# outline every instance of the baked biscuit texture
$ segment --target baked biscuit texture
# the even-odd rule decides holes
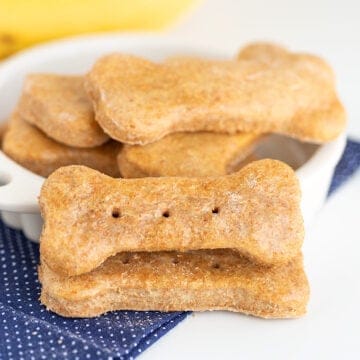
[[[18,108],[19,113],[21,117],[31,124],[36,126],[51,138],[59,142],[69,146],[82,148],[95,147],[103,144],[109,140],[108,136],[106,135],[95,120],[92,106],[83,86],[83,77],[79,76],[69,76],[50,74],[30,74],[25,80],[22,94]]]
[[[206,250],[183,253],[171,252],[147,253],[122,253],[110,258],[92,272],[77,276],[65,277],[54,272],[43,262],[39,270],[40,280],[42,284],[41,301],[50,310],[67,317],[91,317],[100,315],[108,311],[119,310],[197,311],[214,310],[224,310],[240,312],[265,318],[294,318],[305,314],[309,295],[309,286],[303,269],[302,256],[298,255],[288,263],[271,267],[260,266],[251,262],[246,258],[230,250]]]
[[[121,176],[125,178],[134,178],[151,176],[155,177],[160,176],[215,176],[224,175],[233,172],[236,167],[254,150],[256,143],[260,140],[261,136],[253,133],[240,133],[232,135],[203,132],[201,133],[180,133],[169,135],[154,143],[143,146],[133,145],[124,145],[118,156],[118,163]]]
[[[237,60],[227,61],[186,58],[173,59],[161,64],[130,55],[112,54],[100,58],[86,76],[85,87],[93,103],[96,113],[96,119],[109,136],[124,143],[144,145],[158,140],[166,135],[176,132],[190,132],[207,131],[233,134],[239,132],[278,133],[297,138],[301,140],[321,143],[333,140],[345,129],[345,111],[336,94],[334,76],[330,67],[321,59],[313,55],[291,53],[284,49],[270,44],[254,44],[242,50]]]
[[[88,166],[108,175],[115,177],[119,176],[116,157],[122,146],[114,141],[111,141],[99,147],[84,149],[69,147],[56,142],[48,137],[35,127],[25,122],[16,111],[12,116],[10,120],[9,128],[4,137],[3,144],[3,151],[15,161],[29,170],[39,175],[46,177],[58,168],[63,166],[76,164]]]
[[[6,122],[0,124],[0,148],[1,150],[2,142],[8,127],[8,123]]]
[[[67,275],[78,275],[95,269],[109,257],[121,252],[144,251],[180,251],[229,248],[234,249],[260,263],[285,263],[299,252],[304,238],[303,222],[300,207],[300,194],[299,183],[293,170],[284,163],[274,160],[262,160],[251,163],[234,174],[218,177],[174,177],[131,179],[114,179],[82,166],[72,166],[59,169],[48,178],[41,189],[40,202],[44,223],[40,244],[43,259],[56,273]]]

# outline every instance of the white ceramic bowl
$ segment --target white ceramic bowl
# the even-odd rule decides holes
[[[233,57],[237,49],[230,53],[208,48],[204,49],[198,46],[189,46],[183,43],[175,42],[171,39],[158,37],[151,35],[135,35],[111,34],[107,35],[80,37],[49,43],[18,54],[2,64],[0,68],[0,121],[5,121],[17,103],[25,75],[32,72],[47,72],[72,74],[85,73],[99,56],[109,52],[120,51],[146,57],[153,60],[160,60],[166,57],[177,54],[206,56],[214,58]],[[285,161],[297,168],[297,173],[302,189],[302,207],[306,228],[310,225],[311,221],[324,202],[335,167],[343,151],[345,144],[345,133],[333,142],[320,146],[301,143],[280,137],[274,137],[262,145],[258,152],[260,156],[277,158]],[[37,199],[44,178],[34,174],[15,163],[0,151],[0,210],[3,221],[10,226],[18,229],[22,229],[27,237],[34,241],[38,241],[42,224]]]

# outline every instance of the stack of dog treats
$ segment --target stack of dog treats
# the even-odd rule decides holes
[[[320,58],[304,54],[294,54],[272,44],[253,44],[244,48],[234,60],[213,60],[185,57],[170,58],[159,64],[132,55],[113,54],[100,58],[85,77],[36,74],[27,76],[19,104],[13,113],[3,141],[3,150],[16,161],[40,175],[47,176],[40,197],[44,226],[40,242],[41,264],[39,274],[42,285],[41,301],[51,310],[64,316],[83,317],[96,316],[111,310],[231,310],[268,318],[296,317],[305,314],[309,291],[301,254],[304,232],[300,206],[300,189],[295,173],[288,165],[273,159],[255,161],[253,150],[265,134],[278,133],[304,141],[321,143],[333,140],[344,130],[345,112],[337,97],[331,68]],[[133,179],[113,179],[120,176]]]

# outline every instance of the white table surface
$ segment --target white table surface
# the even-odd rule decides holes
[[[193,314],[142,354],[141,360],[166,359],[217,359],[221,358],[244,359],[340,359],[360,359],[360,242],[360,171],[347,184],[332,196],[318,216],[313,227],[307,234],[304,246],[305,264],[311,286],[311,298],[306,317],[296,320],[263,320],[236,314],[218,312]],[[169,31],[169,35],[184,39],[190,42],[219,46],[236,51],[241,45],[253,40],[274,40],[295,49],[317,53],[327,58],[336,70],[339,92],[347,108],[349,117],[349,134],[360,141],[360,2],[348,0],[337,1],[327,0],[262,0],[207,0]]]

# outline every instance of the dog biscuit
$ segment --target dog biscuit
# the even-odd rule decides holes
[[[94,317],[113,310],[201,311],[212,310],[225,310],[245,313],[265,318],[294,318],[305,314],[309,295],[309,286],[303,269],[302,256],[298,255],[288,263],[270,267],[260,266],[230,250],[205,250],[184,253],[170,252],[148,253],[122,253],[108,259],[102,265],[91,272],[79,276],[65,277],[53,272],[43,261],[39,270],[40,280],[42,284],[41,301],[50,310],[67,317]]]
[[[0,124],[0,148],[1,150],[2,142],[8,127],[8,123],[6,122]]]
[[[124,145],[118,156],[118,163],[120,172],[122,177],[127,178],[167,176],[216,176],[228,174],[251,153],[254,148],[256,143],[261,136],[253,133],[240,133],[232,135],[224,134],[204,133],[178,133],[169,135],[154,143],[143,146],[135,145]]]
[[[16,111],[12,116],[10,120],[9,130],[5,134],[3,142],[3,151],[10,157],[18,163],[34,173],[45,177],[49,176],[52,172],[60,167],[74,164],[85,165],[114,177],[120,176],[119,174],[116,157],[122,146],[118,143],[111,141],[98,147],[83,149],[70,147],[56,142],[48,137],[35,127],[22,120]]]
[[[103,144],[110,139],[103,131],[95,120],[92,105],[85,92],[83,85],[83,77],[46,74],[30,74],[25,80],[23,91],[18,108],[21,117],[28,122],[40,129],[51,138],[61,143],[69,146],[82,148],[95,147]]]
[[[342,132],[345,126],[345,111],[336,94],[332,69],[323,61],[315,56],[291,53],[272,45],[255,50],[245,48],[237,60],[209,60],[190,58],[173,59],[161,64],[130,55],[113,54],[100,58],[86,76],[85,87],[94,105],[97,121],[109,136],[124,143],[144,145],[158,140],[166,135],[176,132],[191,132],[206,131],[232,134],[238,132],[279,133],[307,141],[320,143],[332,140]],[[267,61],[264,60],[268,51]]]
[[[300,208],[300,194],[299,183],[293,170],[285,164],[275,160],[262,160],[251,163],[234,174],[218,177],[173,177],[130,179],[114,179],[82,166],[73,166],[61,168],[52,174],[43,185],[40,197],[40,205],[45,225],[40,240],[43,259],[54,271],[66,275],[76,275],[88,272],[97,267],[109,257],[119,252],[138,251],[180,251],[227,248],[235,249],[260,263],[286,262],[299,252],[304,237],[303,224]]]

